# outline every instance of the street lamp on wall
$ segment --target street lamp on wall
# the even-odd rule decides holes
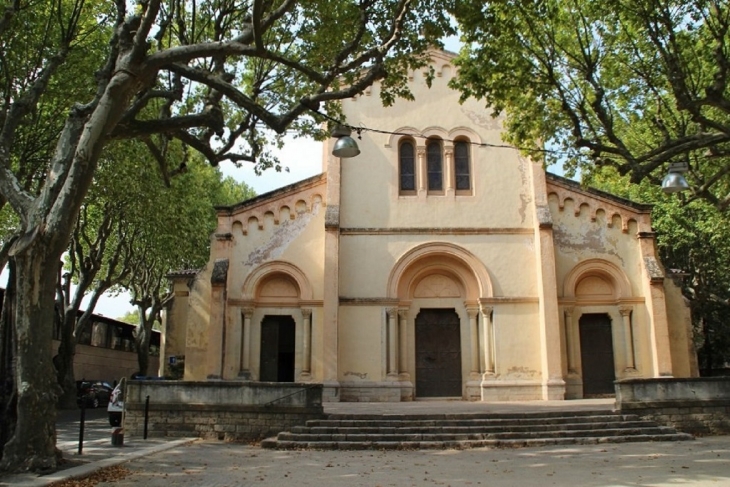
[[[676,193],[687,190],[690,188],[688,183],[683,175],[683,173],[688,171],[689,168],[687,162],[679,162],[669,164],[668,174],[664,178],[662,184],[662,191],[668,194]]]
[[[350,136],[352,131],[349,127],[342,125],[336,125],[331,134],[332,136],[337,138],[332,153],[335,156],[341,158],[349,158],[354,157],[360,154],[360,150],[355,140]]]

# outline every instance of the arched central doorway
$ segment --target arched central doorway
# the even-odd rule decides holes
[[[416,396],[421,398],[430,397],[462,397],[462,389],[460,326],[460,321],[459,317],[454,309],[431,309],[425,308],[420,311],[415,322],[416,376]]]
[[[487,327],[480,325],[479,313],[481,300],[492,296],[492,286],[486,267],[479,259],[462,247],[447,242],[432,242],[415,247],[404,254],[392,269],[388,283],[388,297],[398,302],[398,333],[395,332],[396,321],[390,313],[388,350],[391,354],[388,359],[389,376],[400,383],[402,401],[420,398],[476,398],[481,397],[480,364],[493,364],[489,355],[492,345],[491,333]]]

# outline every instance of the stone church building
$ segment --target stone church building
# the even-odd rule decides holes
[[[614,379],[697,376],[689,312],[678,289],[667,276],[656,254],[649,207],[593,190],[547,172],[501,140],[502,122],[474,99],[459,105],[459,94],[446,86],[455,73],[449,53],[435,52],[431,60],[436,76],[429,90],[423,72],[413,72],[410,82],[416,101],[398,100],[390,107],[382,107],[377,86],[342,104],[348,125],[379,130],[361,132],[359,157],[341,159],[330,155],[335,138],[323,145],[322,174],[218,211],[218,228],[213,235],[210,261],[202,271],[174,275],[176,297],[167,315],[167,331],[163,352],[166,361],[184,362],[184,379],[324,383],[325,401],[408,401],[426,398],[456,398],[473,401],[557,400],[612,394]]]

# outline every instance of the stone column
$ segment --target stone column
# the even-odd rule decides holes
[[[471,359],[470,363],[471,367],[470,373],[474,376],[478,376],[480,369],[480,359],[479,346],[480,342],[477,322],[478,310],[477,308],[467,308],[466,310],[468,315],[470,328]]]
[[[417,165],[416,169],[417,183],[418,193],[426,193],[426,181],[427,177],[426,164],[426,150],[425,146],[418,146],[417,149]]]
[[[399,352],[398,356],[399,360],[398,372],[401,374],[405,374],[407,370],[407,320],[408,310],[404,309],[398,310],[399,324]]]
[[[445,147],[444,154],[444,164],[443,169],[445,188],[445,195],[453,195],[455,192],[455,171],[453,159],[454,151],[453,146]]]
[[[254,308],[243,308],[241,311],[243,315],[243,326],[240,348],[240,355],[241,359],[239,377],[249,380],[251,379],[250,365],[251,347],[251,321],[254,310]]]
[[[577,359],[576,355],[578,346],[577,348],[574,323],[573,324],[574,311],[574,307],[566,307],[564,310],[564,321],[566,341],[567,368],[569,373],[577,373],[576,369]]]
[[[482,362],[481,367],[481,371],[485,374],[492,375],[495,373],[493,332],[492,317],[493,307],[483,306],[481,308],[482,317],[480,331],[480,340],[482,352],[481,357]]]
[[[303,378],[311,378],[311,320],[312,308],[302,308],[301,311],[303,318],[302,343],[302,374]]]
[[[631,306],[620,306],[619,311],[622,317],[625,348],[625,355],[626,369],[635,369],[635,358],[633,340],[633,334],[631,318],[631,313],[633,309]]]
[[[398,310],[397,308],[391,308],[387,310],[388,319],[387,324],[387,374],[389,378],[397,378],[398,373],[397,354],[397,332]]]

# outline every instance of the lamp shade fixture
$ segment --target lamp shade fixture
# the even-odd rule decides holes
[[[662,184],[662,192],[670,194],[688,190],[690,186],[681,172],[669,172],[664,178]]]
[[[342,125],[337,125],[332,132],[332,136],[337,137],[332,153],[335,156],[341,158],[349,158],[354,157],[360,154],[360,150],[355,140],[350,135],[352,131],[350,128]]]

